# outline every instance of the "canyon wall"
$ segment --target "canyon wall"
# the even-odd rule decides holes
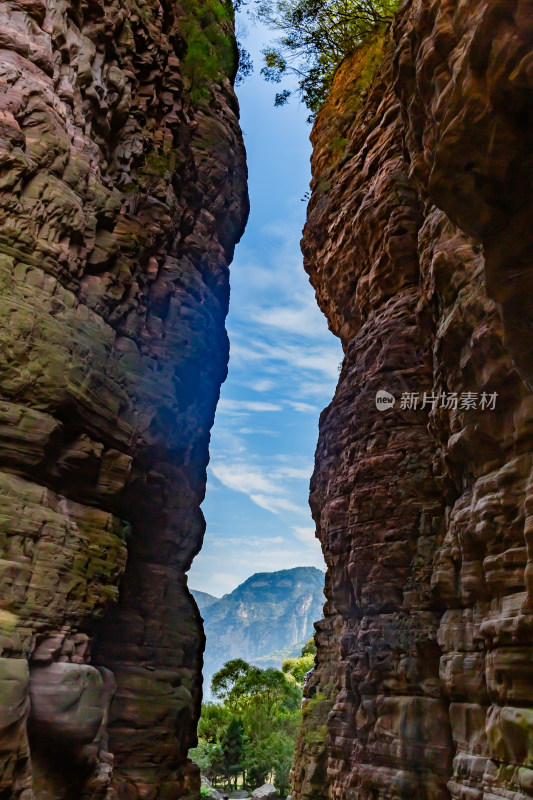
[[[233,12],[230,0],[73,0],[6,0],[0,9],[0,583],[0,798],[24,800],[158,800],[198,796],[198,771],[186,760],[200,706],[203,635],[200,617],[184,575],[202,542],[204,522],[199,506],[204,494],[209,437],[220,386],[227,372],[228,346],[224,325],[229,299],[228,268],[248,211],[245,156],[232,86],[238,59],[233,33]]]
[[[325,619],[317,625],[317,667],[307,683],[303,725],[292,775],[294,800],[329,798],[337,800],[526,800],[533,797],[533,537],[533,424],[531,303],[533,78],[533,3],[529,0],[409,0],[401,6],[391,30],[341,66],[330,97],[315,121],[312,194],[303,244],[306,268],[331,328],[342,340],[345,356],[335,398],[322,414],[310,502],[327,563]],[[375,406],[379,389],[395,396],[395,405]]]

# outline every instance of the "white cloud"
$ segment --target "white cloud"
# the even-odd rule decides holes
[[[319,344],[312,345],[284,344],[272,344],[256,339],[244,344],[234,336],[231,348],[231,356],[234,364],[245,365],[261,362],[261,367],[263,371],[267,370],[268,365],[277,365],[276,371],[279,371],[280,365],[284,364],[290,368],[313,373],[319,373],[331,380],[332,384],[338,377],[338,369],[339,357],[338,348]],[[306,376],[295,374],[294,378],[304,379]],[[333,392],[330,387],[329,392]]]
[[[274,544],[280,544],[286,541],[282,536],[269,537],[247,536],[246,541],[246,547],[251,549],[258,548],[264,549],[267,546]],[[222,539],[215,539],[213,543],[214,547],[220,547],[233,546],[242,548],[243,544],[243,539],[235,536],[227,536]],[[219,558],[218,554],[215,558]]]
[[[316,398],[325,401],[329,401],[333,398],[334,390],[334,383],[318,382],[307,380],[303,380],[298,385],[297,394],[302,397]]]
[[[278,486],[259,470],[254,468],[247,464],[242,464],[234,463],[230,464],[218,463],[211,464],[211,470],[217,479],[225,486],[236,491],[244,493],[250,496],[253,493],[277,494],[278,490]]]
[[[309,512],[307,508],[295,504],[283,497],[271,495],[255,494],[250,494],[250,499],[259,506],[276,514],[286,511],[301,515],[307,515]]]
[[[307,526],[293,526],[292,529],[296,537],[300,540],[307,543],[314,543],[316,540],[315,531],[315,527]]]
[[[226,572],[214,572],[209,576],[209,580],[206,586],[202,579],[193,578],[192,582],[196,585],[200,584],[202,588],[198,590],[210,593],[217,597],[221,597],[223,594],[231,592],[236,587],[235,578],[233,575]]]
[[[271,475],[277,479],[290,479],[309,480],[313,470],[313,465],[306,465],[301,467],[293,467],[289,466],[276,468]]]
[[[232,414],[240,414],[250,412],[276,412],[282,410],[282,406],[276,403],[263,402],[259,401],[234,400],[222,398],[219,402],[217,408],[221,413]]]
[[[275,386],[275,382],[269,379],[260,379],[250,384],[250,388],[254,391],[262,393],[263,392],[271,391]]]
[[[277,482],[288,479],[308,479],[310,471],[297,468],[282,467],[266,473],[256,466],[242,462],[225,463],[217,462],[211,464],[210,470],[219,482],[228,488],[247,495],[253,503],[266,510],[278,515],[283,512],[287,512],[301,516],[309,516],[308,508],[297,504],[288,496],[286,487]]]
[[[288,405],[296,411],[300,413],[317,413],[321,410],[317,406],[302,402],[292,401],[288,401]]]

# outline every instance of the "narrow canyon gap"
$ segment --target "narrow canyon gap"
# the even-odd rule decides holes
[[[169,800],[198,797],[198,775],[187,759],[199,710],[203,631],[184,576],[204,536],[201,510],[210,429],[227,362],[228,265],[247,216],[246,167],[232,80],[236,61],[230,5],[206,2],[9,0],[0,8],[0,204],[1,358],[0,373],[0,627],[0,797],[21,800]],[[313,188],[304,240],[305,263],[320,304],[346,353],[335,398],[322,416],[310,502],[328,565],[325,617],[317,627],[318,664],[310,679],[293,772],[293,800],[526,800],[533,796],[532,609],[532,341],[531,329],[533,0],[405,0],[387,37],[345,62],[313,130]],[[497,393],[497,408],[375,409],[378,389],[394,393]],[[380,65],[369,83],[369,62]]]
[[[204,523],[200,505],[204,495],[209,436],[221,383],[227,374],[228,346],[224,325],[229,295],[228,267],[248,213],[245,156],[232,82],[237,65],[232,3],[114,0],[105,3],[10,0],[0,8],[0,294],[0,581],[0,798],[83,800],[198,797],[199,776],[187,759],[200,709],[202,634],[201,617],[187,588],[185,573],[202,543]]]

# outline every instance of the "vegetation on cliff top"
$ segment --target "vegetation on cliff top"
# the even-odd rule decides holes
[[[392,18],[401,0],[258,0],[256,16],[272,29],[281,34],[274,46],[265,48],[263,52],[265,62],[261,71],[266,80],[280,84],[283,77],[291,74],[297,78],[298,84],[297,93],[313,114],[321,107],[331,87],[335,72],[344,59],[352,54],[384,28]],[[276,95],[276,105],[284,105],[293,92],[284,89]]]
[[[239,83],[252,69],[249,53],[234,38],[234,12],[239,4],[234,4],[229,0],[179,0],[182,9],[181,30],[187,43],[185,56],[182,62],[182,71],[192,102],[197,105],[201,105],[208,101],[211,95],[209,83],[229,77],[232,82]]]

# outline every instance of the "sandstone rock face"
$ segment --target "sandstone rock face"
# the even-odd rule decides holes
[[[310,503],[328,563],[326,619],[317,626],[318,666],[307,685],[303,727],[293,772],[293,797],[345,800],[497,800],[525,800],[533,796],[531,540],[532,429],[530,283],[531,132],[533,4],[529,2],[411,0],[402,7],[384,47],[381,66],[370,87],[364,85],[365,67],[381,45],[375,43],[342,67],[330,99],[314,124],[313,189],[304,241],[305,262],[321,306],[344,346],[345,358],[335,398],[322,415]],[[379,411],[374,400],[379,389],[397,397],[396,405]],[[419,392],[417,408],[400,397]],[[324,724],[324,736],[314,736],[317,722]],[[494,410],[487,397],[497,394]]]
[[[48,0],[8,0],[0,10],[0,797],[30,800],[176,798],[197,793],[198,777],[186,760],[199,710],[203,636],[200,617],[184,576],[202,542],[204,523],[199,506],[204,492],[209,433],[229,354],[224,326],[228,302],[228,267],[247,215],[245,156],[231,81],[236,67],[231,5],[226,3],[114,0],[107,2]]]

